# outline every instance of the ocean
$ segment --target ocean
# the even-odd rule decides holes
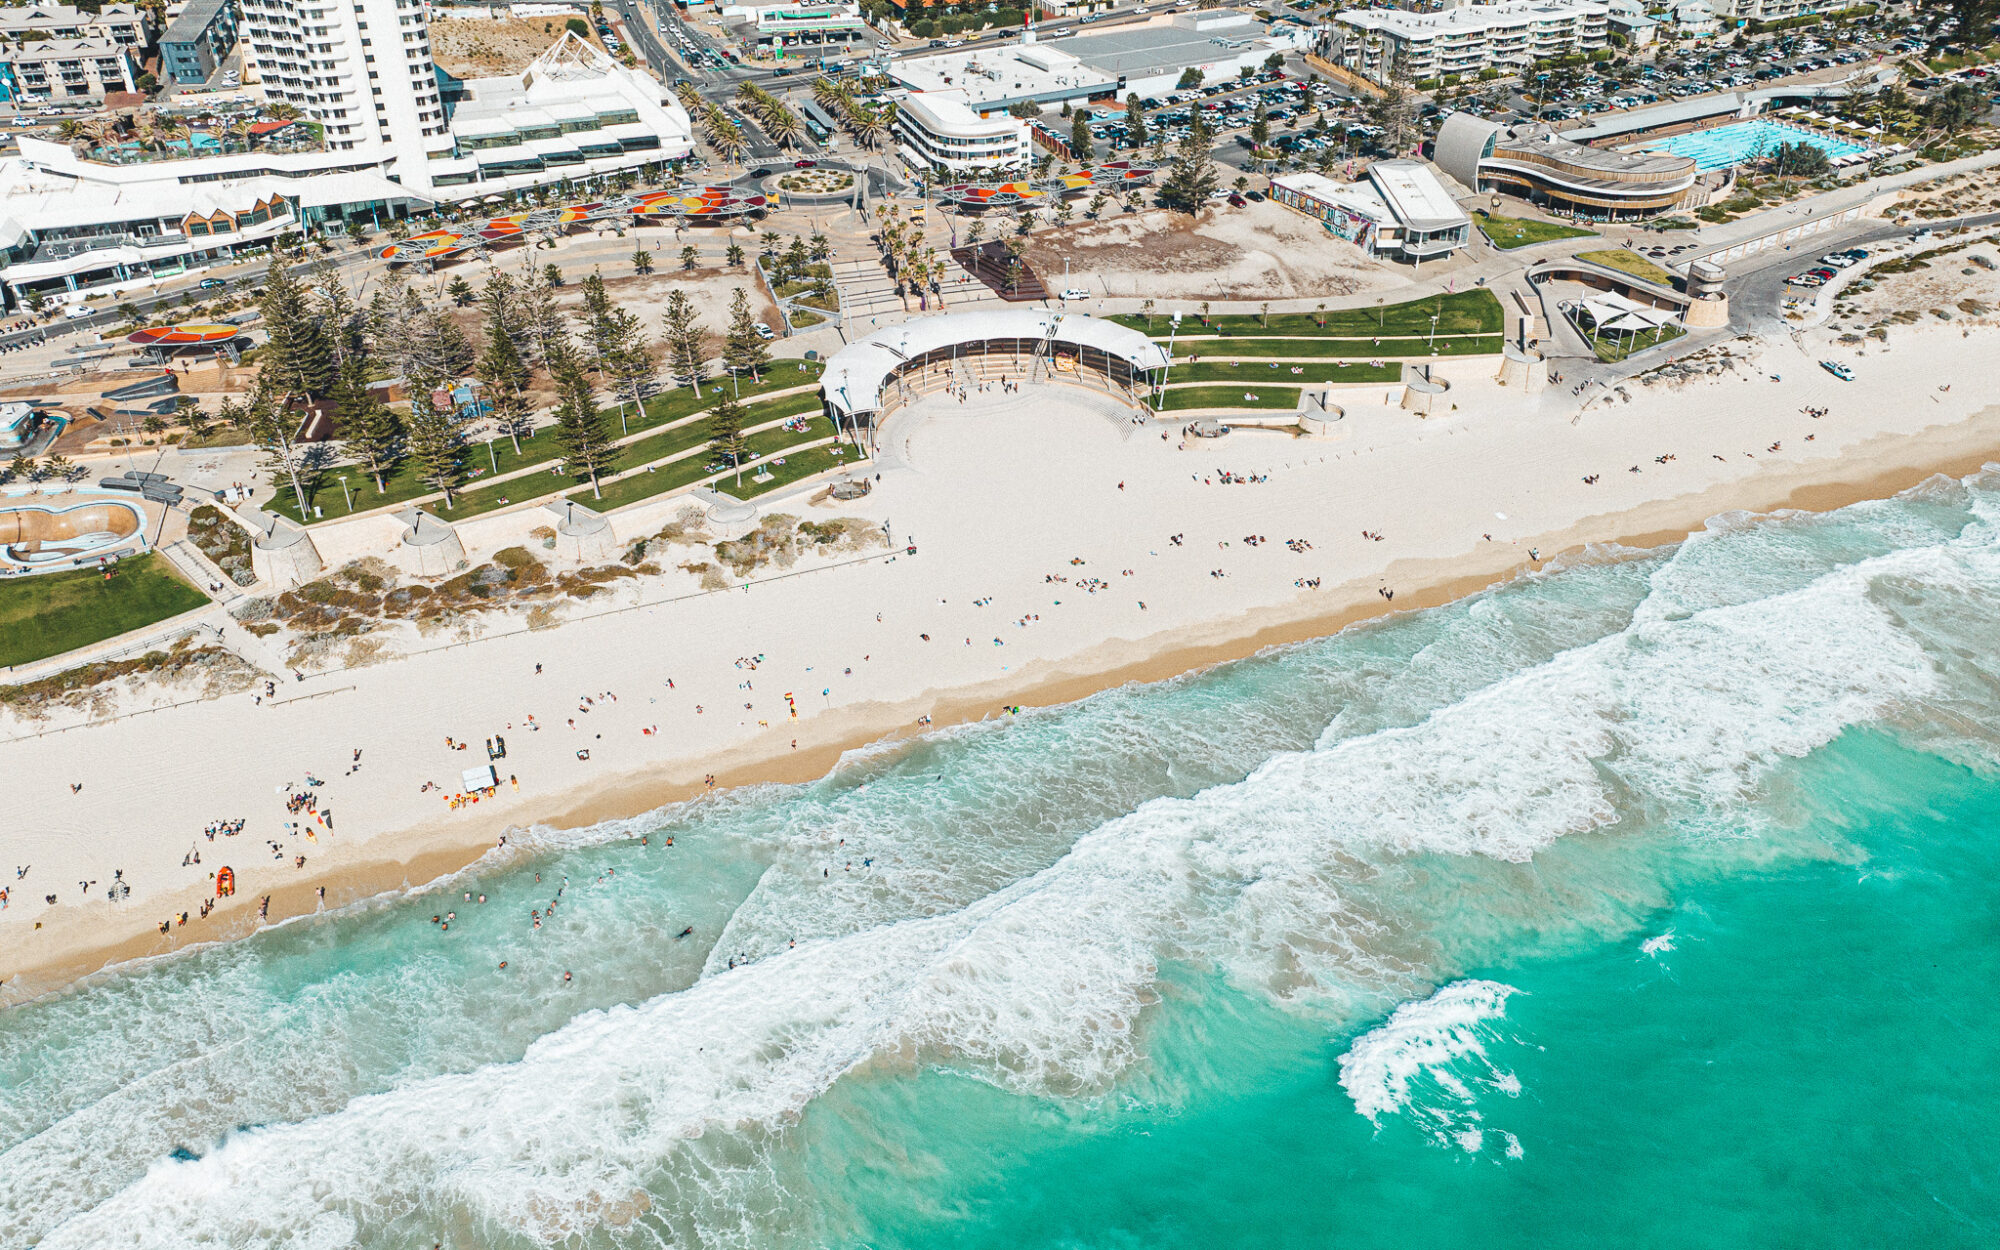
[[[1825,515],[1727,516],[1668,552],[1603,551],[1472,598],[1190,675],[853,753],[819,782],[745,789],[584,832],[528,834],[450,881],[94,976],[62,993],[0,1011],[0,1246],[1021,1248],[1990,1245],[2000,1232],[2000,1081],[2000,476],[1942,483]]]

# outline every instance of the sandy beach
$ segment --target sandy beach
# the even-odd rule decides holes
[[[1243,430],[1213,444],[1182,440],[1177,423],[1139,425],[1057,388],[933,399],[897,415],[882,433],[881,486],[868,499],[830,511],[794,498],[766,508],[820,519],[852,515],[890,529],[892,549],[817,570],[808,559],[782,578],[291,680],[261,703],[248,693],[97,723],[0,721],[10,818],[1,829],[0,1002],[32,997],[108,963],[253,932],[266,895],[270,921],[433,880],[487,853],[515,854],[576,828],[636,817],[709,788],[818,778],[846,751],[898,735],[1078,698],[1126,682],[1156,680],[1392,611],[1443,602],[1547,564],[1675,541],[1722,513],[1836,507],[2000,460],[2000,408],[1978,384],[1988,342],[1941,327],[1896,331],[1887,349],[1737,344],[1763,356],[1713,378],[1649,386],[1637,381],[1581,410],[1564,385],[1530,398],[1493,383],[1491,360],[1447,362],[1456,410],[1419,420],[1370,387],[1347,392],[1342,434],[1324,442]],[[496,734],[507,740],[497,794],[474,805],[446,805]],[[188,923],[224,865],[235,873],[237,893]],[[1855,364],[1857,380],[1843,383],[1815,366],[1830,351]],[[306,792],[333,827],[286,807]],[[241,834],[204,837],[216,821],[243,821]]]

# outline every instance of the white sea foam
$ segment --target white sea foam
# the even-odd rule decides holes
[[[1424,1083],[1443,1092],[1458,1108],[1450,1112],[1453,1135],[1477,1096],[1451,1068],[1462,1062],[1478,1070],[1478,1080],[1495,1085],[1512,1075],[1493,1065],[1485,1045],[1494,1035],[1488,1024],[1504,1017],[1507,999],[1519,991],[1503,983],[1473,979],[1446,985],[1422,1001],[1401,1004],[1387,1021],[1357,1039],[1339,1061],[1341,1083],[1358,1112],[1379,1125],[1384,1115],[1401,1113],[1412,1106],[1413,1086]],[[1430,1109],[1426,1116],[1445,1114],[1439,1109]]]
[[[1642,953],[1654,957],[1674,951],[1676,947],[1676,936],[1674,930],[1670,929],[1662,933],[1645,939],[1640,946]]]

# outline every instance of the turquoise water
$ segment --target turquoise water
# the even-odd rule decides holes
[[[1869,150],[1866,146],[1846,141],[1814,131],[1761,119],[1734,123],[1677,136],[1645,145],[1649,149],[1695,158],[1698,169],[1704,171],[1725,168],[1767,155],[1784,143],[1804,143],[1820,149],[1831,159],[1861,154]]]
[[[437,890],[284,925],[245,942],[154,961],[0,1013],[0,1244],[51,1246],[1101,1247],[1987,1245],[2000,1228],[1994,1145],[2000,859],[2000,482],[1972,482],[1814,518],[1722,519],[1671,554],[1597,561],[1203,674],[853,756],[822,782],[744,792],[561,838],[531,839]]]

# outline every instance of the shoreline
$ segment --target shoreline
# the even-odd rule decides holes
[[[1325,637],[1369,620],[1464,599],[1550,565],[1654,551],[1677,544],[1723,513],[1824,512],[1901,493],[1937,476],[1961,479],[2000,459],[2000,405],[1910,434],[1881,433],[1860,442],[1830,462],[1793,464],[1764,475],[1585,517],[1567,528],[1506,543],[1479,544],[1457,556],[1394,561],[1375,580],[1396,585],[1398,602],[1384,600],[1361,579],[1279,606],[1252,608],[1175,632],[1187,639],[1133,658],[1131,643],[1112,638],[1061,660],[1035,660],[1008,677],[926,691],[909,700],[855,704],[799,723],[796,750],[772,739],[731,746],[701,761],[662,762],[558,790],[519,806],[420,822],[393,835],[401,854],[333,864],[271,891],[270,917],[258,922],[255,890],[244,890],[215,910],[201,938],[164,943],[153,927],[101,942],[68,930],[103,930],[88,917],[73,916],[43,944],[53,948],[0,970],[0,1006],[34,1000],[115,965],[244,937],[293,918],[429,888],[463,871],[525,830],[573,831],[644,816],[703,794],[702,772],[714,774],[717,791],[749,785],[804,783],[826,775],[853,749],[916,735],[915,719],[929,714],[935,730],[985,719],[1000,705],[1057,706],[1131,684],[1163,681],[1255,655],[1270,648]],[[204,887],[188,887],[155,900],[179,912],[208,895]],[[1538,563],[1520,556],[1530,546],[1548,551]]]

